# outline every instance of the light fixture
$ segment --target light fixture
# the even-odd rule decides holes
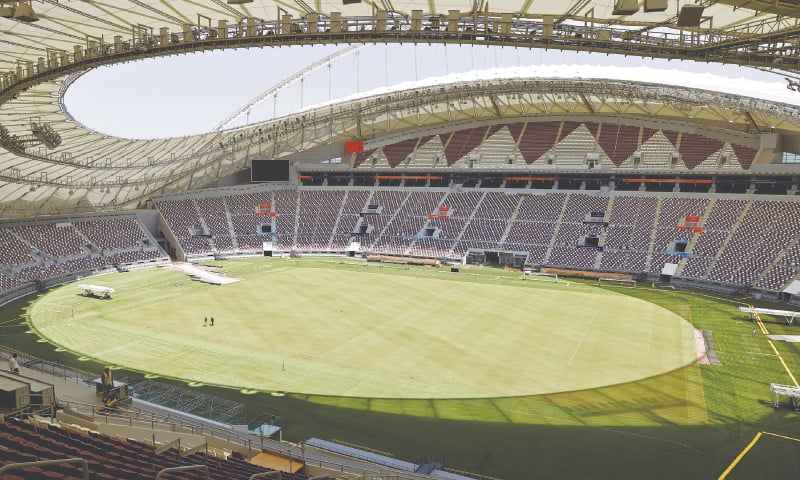
[[[252,1],[254,0],[227,0],[227,3],[233,5],[245,4],[254,2]]]
[[[667,0],[645,0],[644,5],[644,9],[643,7],[644,12],[661,12],[666,10],[668,6],[667,4]]]
[[[0,17],[7,18],[11,18],[19,21],[28,23],[38,21],[39,17],[33,10],[30,4],[26,1],[18,1],[15,6],[4,7],[0,7]]]
[[[677,26],[682,27],[698,27],[700,23],[705,6],[700,5],[688,4],[682,6],[678,16]]]
[[[616,0],[612,13],[614,15],[632,15],[638,12],[639,6],[637,0]]]

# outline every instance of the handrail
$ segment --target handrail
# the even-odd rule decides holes
[[[177,438],[158,447],[156,449],[154,453],[158,455],[163,453],[169,450],[175,446],[180,452],[181,444],[181,438],[177,436]]]
[[[0,477],[4,473],[8,471],[26,468],[29,467],[38,467],[63,464],[72,463],[80,463],[83,469],[83,480],[89,480],[89,474],[88,463],[83,458],[70,458],[68,459],[44,460],[31,462],[15,463],[0,467]]]
[[[179,428],[188,430],[191,434],[207,435],[213,438],[218,438],[245,446],[249,445],[247,437],[242,436],[239,432],[223,426],[206,425],[198,421],[181,419],[177,416],[169,416],[133,407],[118,412],[108,411],[101,415],[102,423],[111,424],[126,424],[133,427],[134,422],[149,423],[150,428],[155,428],[158,424],[168,426],[172,432]],[[97,405],[73,400],[60,400],[60,406],[71,407],[78,413],[86,412],[91,415],[91,421],[97,421]]]
[[[185,466],[164,468],[156,475],[155,479],[158,480],[162,477],[163,474],[171,472],[192,470],[196,470],[198,469],[203,470],[205,479],[209,479],[209,471],[207,465],[192,465],[190,466]]]

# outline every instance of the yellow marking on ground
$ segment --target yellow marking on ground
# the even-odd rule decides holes
[[[751,441],[739,454],[723,472],[718,478],[718,480],[724,480],[735,467],[741,460],[758,441],[762,437],[762,432],[758,432]]]
[[[796,438],[784,435],[763,431],[765,432],[758,432],[754,437],[752,441],[747,445],[718,478],[718,480],[724,480],[742,459],[755,445],[761,437],[763,435],[767,435],[797,442],[800,442],[800,438]]]
[[[766,327],[760,318],[760,315],[757,313],[753,314],[760,328],[760,329],[764,335],[768,335],[769,333]],[[753,308],[753,305],[747,305],[751,308]]]
[[[771,347],[780,361],[795,386],[800,386],[800,384],[795,377],[784,360],[775,346],[772,340],[768,339],[768,342]],[[755,312],[754,316],[761,330],[764,335],[768,335],[769,333],[766,327],[762,321],[759,314]],[[750,305],[751,309],[754,306]]]
[[[795,386],[800,386],[797,380],[790,370],[788,366],[784,360],[771,340],[768,340],[768,342],[777,356],[787,373],[791,379]]]
[[[784,435],[768,432],[763,432],[763,434],[772,436],[789,440],[797,442],[800,442],[800,439],[798,438],[791,437]]]

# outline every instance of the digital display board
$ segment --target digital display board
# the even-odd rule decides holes
[[[289,160],[264,160],[252,160],[251,165],[251,182],[288,182],[290,175],[290,164]]]

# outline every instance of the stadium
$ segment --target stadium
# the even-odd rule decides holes
[[[800,469],[798,317],[800,312],[800,87],[796,0],[562,0],[542,2],[322,2],[250,0],[91,2],[0,0],[0,291],[0,478],[128,479],[271,478],[285,479],[782,478]],[[259,93],[205,132],[154,138],[108,133],[75,113],[70,97],[99,72],[157,60],[256,50],[277,65],[278,51],[301,56],[320,48],[305,65]],[[536,62],[550,55],[591,60],[560,72]],[[687,70],[676,75],[649,68],[658,63]],[[88,98],[88,109],[107,110],[105,100]],[[236,75],[216,89],[236,89]]]

